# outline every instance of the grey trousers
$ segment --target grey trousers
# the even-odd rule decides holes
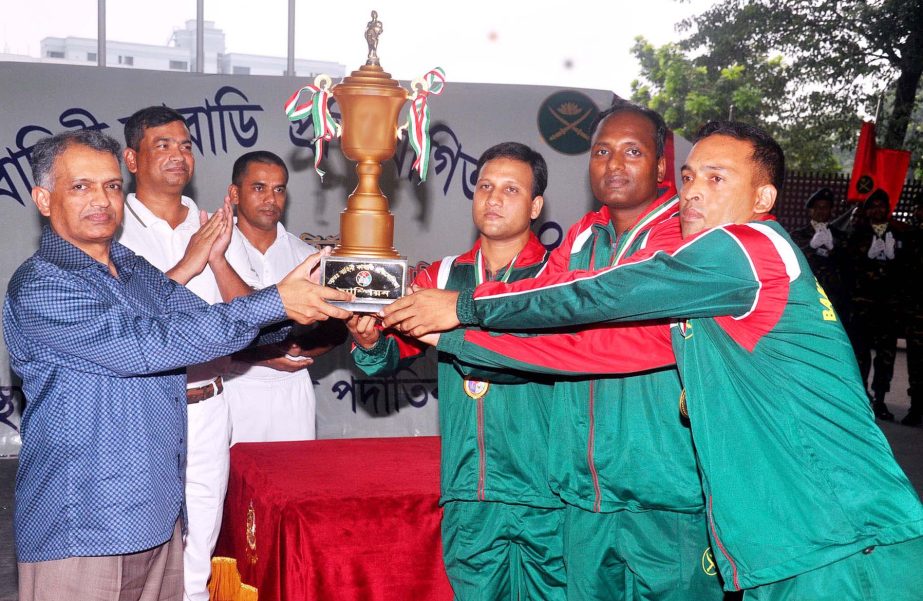
[[[133,554],[92,557],[73,557],[57,560],[29,563],[18,563],[19,577],[19,601],[181,601],[183,592],[183,542],[179,523],[176,524],[171,540],[157,547]]]

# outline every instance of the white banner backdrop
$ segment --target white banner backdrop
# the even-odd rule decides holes
[[[28,159],[31,147],[44,136],[71,129],[94,128],[110,134],[124,144],[123,121],[137,109],[158,103],[173,107],[185,115],[195,144],[196,171],[187,194],[209,211],[223,202],[234,159],[250,150],[269,150],[281,155],[290,168],[289,199],[284,221],[291,232],[323,238],[336,235],[345,199],[356,183],[354,166],[341,155],[337,141],[329,145],[322,167],[328,172],[322,183],[313,169],[312,129],[309,121],[288,123],[281,104],[306,81],[287,77],[225,76],[37,64],[0,63],[0,290],[4,291],[15,268],[35,251],[42,222],[28,195],[32,184]],[[613,93],[600,90],[562,90],[546,87],[453,83],[450,72],[444,94],[431,98],[433,150],[427,182],[409,173],[414,156],[404,137],[393,160],[385,164],[382,185],[395,215],[395,245],[413,267],[469,249],[477,236],[469,215],[477,157],[492,144],[512,140],[527,144],[544,154],[550,169],[545,209],[534,227],[547,247],[556,246],[569,225],[594,206],[587,181],[588,131],[596,110],[610,104]],[[438,434],[434,356],[428,356],[392,379],[368,378],[352,367],[346,344],[319,359],[310,370],[316,384],[318,438]],[[0,346],[0,456],[17,454],[19,417],[23,400],[4,347]],[[677,163],[688,153],[688,143],[676,139]],[[433,65],[421,65],[421,74]]]

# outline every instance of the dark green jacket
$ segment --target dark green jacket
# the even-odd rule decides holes
[[[467,383],[453,366],[451,357],[440,353],[438,360],[438,389],[440,430],[442,439],[441,500],[496,501],[542,507],[558,507],[563,504],[548,486],[548,462],[550,414],[552,402],[552,387],[549,381],[523,380],[500,373],[494,374],[481,397],[485,384]],[[368,375],[386,375],[395,373],[421,355],[425,349],[412,341],[392,334],[381,338],[376,346],[367,351],[357,346],[352,353],[356,365]],[[478,242],[468,253],[435,262],[417,276],[416,286],[457,290],[474,287],[476,280]],[[534,276],[545,263],[547,253],[537,237],[531,235],[530,240],[515,260],[509,280],[514,281]],[[503,279],[505,270],[496,275]],[[467,385],[472,394],[465,393]]]

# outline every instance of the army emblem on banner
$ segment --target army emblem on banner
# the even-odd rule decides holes
[[[867,175],[862,175],[858,180],[856,184],[856,190],[861,194],[870,194],[874,189],[875,185],[874,180],[871,176]]]
[[[540,106],[538,114],[538,127],[544,141],[555,150],[564,154],[575,155],[587,152],[591,144],[591,128],[599,113],[598,108],[591,98],[582,93],[571,90],[563,90],[549,96]]]

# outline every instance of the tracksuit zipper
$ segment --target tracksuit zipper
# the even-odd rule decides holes
[[[595,405],[594,386],[595,382],[590,381],[589,404],[589,431],[587,453],[587,460],[593,483],[595,499],[594,502],[594,512],[599,512],[601,507],[601,494],[597,471],[595,466],[593,454],[594,450],[595,434]]]
[[[484,398],[477,398],[477,423],[478,465],[479,469],[477,491],[477,497],[479,501],[485,501],[486,461],[486,446],[484,428]],[[475,284],[478,285],[484,281],[494,280],[504,283],[508,281],[514,269],[521,252],[517,253],[508,265],[502,278],[494,277],[487,273],[479,249],[475,261]]]
[[[477,399],[477,421],[479,460],[479,471],[477,497],[479,501],[485,501],[486,459],[486,448],[484,434],[484,417],[483,412],[484,410],[483,399]]]
[[[594,512],[601,512],[601,492],[597,470],[595,466],[594,456],[595,434],[595,381],[591,381],[589,393],[589,426],[587,452],[587,462],[593,483],[594,493],[594,503],[593,508]],[[621,236],[618,232],[615,237],[615,241],[611,245],[611,250],[613,257],[610,263],[614,264],[618,257],[618,246]],[[591,251],[591,255],[589,263],[590,269],[596,269],[595,258],[596,245],[594,244]]]

